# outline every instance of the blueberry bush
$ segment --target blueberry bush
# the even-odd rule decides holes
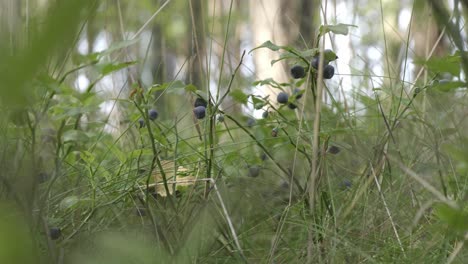
[[[401,67],[411,66],[421,73],[405,76],[405,69],[394,70],[385,57],[385,76],[379,76],[365,60],[363,69],[342,73],[342,62],[351,55],[335,41],[335,36],[356,36],[356,26],[328,21],[316,29],[314,41],[281,45],[271,39],[242,51],[230,47],[232,24],[243,22],[229,10],[228,14],[209,21],[210,38],[197,39],[197,3],[190,1],[191,22],[179,14],[183,4],[166,2],[146,21],[158,24],[143,56],[138,48],[148,36],[138,30],[127,36],[123,23],[119,23],[119,38],[112,38],[105,49],[81,51],[83,37],[96,34],[93,22],[104,18],[98,14],[108,7],[108,16],[122,20],[123,6],[87,0],[77,1],[50,1],[46,10],[28,18],[22,42],[13,42],[14,33],[1,31],[0,39],[0,129],[1,159],[0,184],[0,263],[352,263],[365,262],[388,263],[466,263],[468,232],[468,155],[467,88],[466,79],[468,60],[461,12],[455,14],[461,18],[452,22],[446,8],[433,1],[432,9],[451,44],[444,55],[409,59],[410,43],[406,45]],[[188,44],[208,45],[204,48],[184,46],[183,50],[197,51],[183,60],[173,60],[179,71],[170,78],[159,63],[148,72],[149,51],[165,41]],[[282,65],[286,83],[275,76],[263,80],[246,74],[252,54],[264,51],[272,52],[278,59],[263,62],[270,67]],[[165,63],[172,56],[169,49],[155,56]],[[343,89],[346,77],[351,77],[351,92],[346,94]],[[219,25],[226,26],[223,40],[215,37]],[[124,6],[146,8],[147,1]],[[212,54],[219,65],[204,62]],[[155,77],[149,81],[146,77],[152,69]],[[110,82],[118,91],[105,89]],[[351,62],[363,59],[354,53]],[[195,23],[187,28],[176,23]],[[265,90],[274,91],[268,94],[257,93]]]

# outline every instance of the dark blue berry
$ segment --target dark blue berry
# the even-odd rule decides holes
[[[140,118],[138,121],[139,125],[139,128],[143,128],[145,126],[145,122],[144,119]]]
[[[313,58],[311,62],[311,67],[315,69],[316,70],[318,70],[319,66],[320,58],[321,57],[317,56]],[[328,65],[329,62],[325,59],[324,60],[323,66]]]
[[[299,99],[303,97],[303,95],[304,91],[298,88],[295,88],[293,92],[293,95],[295,95],[296,99]]]
[[[56,240],[61,236],[61,232],[60,228],[56,227],[52,227],[50,228],[49,229],[49,236],[52,240]]]
[[[260,172],[260,170],[259,166],[255,165],[253,165],[249,167],[248,172],[249,176],[251,177],[255,177],[259,176]]]
[[[136,207],[135,213],[136,215],[141,217],[146,216],[146,208],[138,207],[137,209]]]
[[[329,49],[325,49],[324,52],[324,56],[327,60],[328,59],[332,61],[338,59],[338,57],[334,52],[333,50]]]
[[[304,67],[303,67],[299,65],[294,65],[290,70],[291,74],[294,79],[299,79],[305,77],[306,73]]]
[[[278,103],[282,104],[286,104],[288,102],[289,96],[288,94],[284,92],[280,92],[277,96],[277,99]]]
[[[341,187],[345,189],[347,188],[351,188],[352,184],[352,182],[350,180],[346,179],[342,181],[340,185],[341,185]]]
[[[159,115],[157,111],[155,109],[151,109],[150,111],[149,109],[148,115],[150,120],[154,120],[157,119],[158,115]]]
[[[49,175],[48,174],[44,172],[40,172],[37,176],[38,181],[39,183],[43,183],[47,181],[49,179]]]
[[[271,132],[272,137],[277,137],[278,135],[278,128],[273,128]]]
[[[333,66],[331,65],[327,65],[324,67],[323,74],[323,78],[327,79],[331,79],[334,75],[334,70],[335,70]]]
[[[206,108],[203,106],[198,106],[193,109],[193,113],[194,113],[197,119],[203,119],[205,117],[206,113]]]
[[[262,109],[265,104],[262,102],[258,102],[260,103],[256,103],[254,106],[255,109],[258,110]]]
[[[330,145],[327,151],[331,154],[337,154],[341,151],[339,147],[332,145],[331,147]]]
[[[264,119],[268,118],[269,112],[268,111],[264,111],[262,114],[262,116]]]
[[[297,108],[297,105],[293,103],[289,103],[288,106],[288,108],[293,110]]]
[[[200,97],[197,97],[197,98],[194,103],[194,106],[195,108],[199,106],[202,106],[206,108],[207,107],[207,103],[206,100]]]
[[[254,126],[256,123],[255,119],[251,118],[248,118],[247,122],[247,126],[250,128]]]

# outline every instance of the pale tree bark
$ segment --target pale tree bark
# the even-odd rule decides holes
[[[414,41],[414,54],[416,58],[423,59],[428,58],[430,54],[432,57],[438,57],[442,56],[446,53],[447,49],[447,44],[444,40],[441,29],[434,19],[432,11],[430,7],[430,3],[425,3],[424,6],[417,15],[414,16],[414,20],[412,24],[412,37]],[[420,66],[416,65],[414,73],[415,78],[417,76],[421,68]],[[424,73],[424,83],[426,83],[428,78],[426,70]]]
[[[317,40],[318,29],[321,23],[320,12],[321,4],[321,0],[301,0],[300,4],[296,7],[297,9],[296,13],[298,14],[297,17],[299,17],[299,32],[300,36],[297,41],[299,44],[304,42],[306,48],[313,48]]]
[[[190,6],[191,27],[191,31],[192,37],[190,41],[191,57],[189,69],[189,82],[195,85],[198,89],[202,90],[206,90],[206,73],[204,70],[206,67],[206,32],[204,20],[205,16],[205,2],[197,0],[189,0]]]
[[[295,27],[291,19],[296,17],[294,13],[296,1],[280,0],[258,0],[254,1],[250,1],[250,16],[251,22],[253,47],[256,47],[269,40],[278,45],[289,45],[294,42],[298,33],[297,27]],[[271,61],[278,58],[279,53],[266,49],[259,49],[253,52],[254,63],[255,67],[256,79],[263,79],[272,78],[278,82],[289,82],[289,70],[284,62],[279,62],[271,66]],[[266,86],[262,88],[262,95],[270,95],[270,101],[276,103],[276,100],[273,100],[280,91]]]
[[[240,48],[242,35],[245,33],[242,29],[246,27],[246,23],[241,19],[235,19],[236,15],[242,16],[241,7],[241,1],[235,0],[217,0],[208,5],[209,16],[214,16],[212,21],[219,21],[210,26],[210,33],[212,42],[210,44],[213,55],[211,65],[219,65],[219,67],[211,67],[210,72],[210,78],[216,83],[218,91],[216,98],[220,98],[227,91],[229,80],[239,62],[241,52]],[[221,109],[228,114],[234,114],[241,113],[241,105],[228,96],[224,100],[221,105]],[[231,86],[231,90],[236,88]],[[226,40],[226,33],[228,35]]]
[[[1,40],[8,43],[12,50],[19,47],[19,42],[21,34],[20,35],[21,29],[21,0],[0,0],[0,30],[2,37],[7,37],[7,39]]]
[[[394,88],[394,80],[398,80],[400,78],[401,68],[402,62],[400,54],[402,50],[402,44],[398,31],[397,33],[398,25],[398,15],[400,14],[401,8],[400,4],[393,2],[389,1],[384,3],[379,7],[381,14],[381,21],[378,21],[383,29],[383,36],[384,60],[384,71],[388,77],[392,77],[384,79],[384,85],[390,88]],[[402,86],[396,85],[395,87],[398,89]]]
[[[256,47],[269,40],[278,45],[289,45],[299,49],[306,49],[313,48],[316,44],[317,29],[320,25],[320,0],[303,0],[299,1],[277,0],[258,0],[256,1],[250,1],[250,18],[253,47]],[[271,66],[271,61],[278,58],[280,53],[266,49],[255,50],[253,54],[255,69],[256,79],[263,79],[272,78],[278,82],[287,82],[290,80],[289,67],[284,61]],[[268,87],[262,87],[262,91],[261,95],[270,95],[270,102],[277,103],[275,98],[279,90]]]

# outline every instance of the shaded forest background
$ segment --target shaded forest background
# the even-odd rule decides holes
[[[0,119],[0,211],[0,263],[355,263],[359,262],[422,263],[467,263],[466,241],[468,237],[468,154],[466,73],[468,69],[466,16],[468,4],[465,0],[416,1],[222,0],[199,1],[191,0],[110,0],[106,1],[0,0],[0,107],[4,114]],[[296,79],[290,68],[297,65],[305,70],[304,76]],[[335,68],[332,79],[322,74],[327,63]],[[280,92],[288,95],[287,104],[279,103]],[[202,104],[203,117],[194,109]]]

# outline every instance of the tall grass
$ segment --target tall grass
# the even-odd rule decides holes
[[[324,41],[305,51],[291,46],[278,46],[269,41],[256,48],[268,48],[282,54],[289,65],[300,64],[307,69],[306,77],[283,84],[270,80],[255,80],[252,86],[276,88],[288,92],[296,110],[276,103],[275,98],[261,98],[239,88],[241,67],[246,67],[243,59],[255,50],[240,53],[235,68],[221,67],[216,93],[178,80],[146,86],[129,70],[128,90],[111,99],[115,107],[120,109],[121,121],[116,133],[108,133],[111,116],[99,114],[99,106],[105,99],[95,87],[100,79],[139,64],[128,57],[135,40],[116,41],[108,50],[84,55],[75,53],[78,38],[85,22],[99,8],[93,0],[74,3],[52,3],[47,16],[35,18],[45,22],[28,29],[29,35],[24,45],[13,47],[5,41],[1,42],[0,84],[1,108],[5,114],[0,120],[1,141],[0,206],[0,263],[355,263],[465,263],[468,258],[465,242],[468,238],[468,210],[466,206],[468,175],[466,83],[460,65],[465,63],[463,51],[435,59],[429,56],[420,63],[429,78],[408,81],[388,68],[382,87],[373,87],[371,95],[355,91],[353,107],[339,100],[333,91],[339,87],[342,76],[338,70],[332,80],[323,80],[323,67],[331,58],[324,55]],[[267,117],[256,119],[246,112],[231,113],[222,107],[227,97],[244,106],[252,103],[269,112]],[[89,70],[94,78],[83,93],[75,90],[73,76],[82,69]],[[192,111],[195,98],[203,98],[208,103],[206,117],[198,120]],[[225,65],[232,15],[229,10],[220,64]],[[342,32],[344,25],[323,25],[319,39]],[[461,29],[450,24],[449,38],[464,38]],[[319,55],[321,65],[316,71],[309,64],[313,56]],[[408,31],[404,67],[411,63]],[[173,112],[164,113],[163,102],[175,105]],[[296,87],[303,91],[302,98],[295,99],[292,93]],[[226,89],[222,89],[223,71],[229,72]],[[445,68],[455,70],[447,81],[443,76]],[[157,119],[149,115],[150,108],[159,111]],[[211,72],[210,63],[201,63],[207,73]],[[152,18],[165,11],[161,7]],[[374,77],[368,68],[364,74]]]

